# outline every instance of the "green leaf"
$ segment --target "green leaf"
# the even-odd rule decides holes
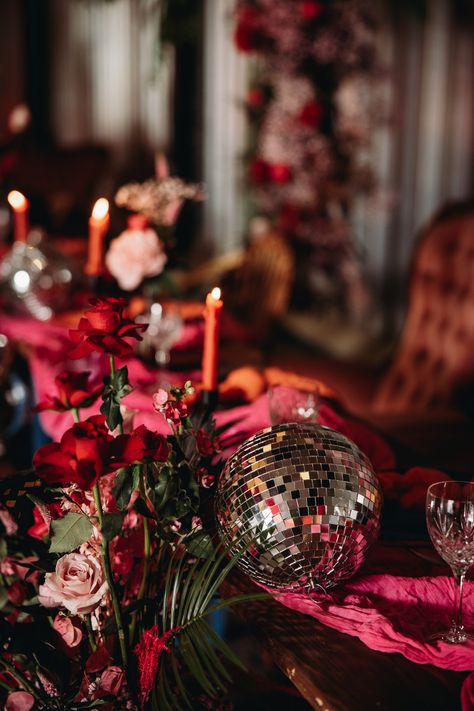
[[[121,510],[126,509],[129,503],[133,487],[134,478],[131,470],[128,468],[123,468],[118,471],[116,476],[113,488],[113,494],[118,507]]]
[[[187,550],[190,555],[202,558],[208,558],[214,554],[214,547],[210,535],[203,530],[196,534],[195,534],[184,540]]]
[[[121,530],[125,513],[119,512],[115,512],[113,513],[105,513],[103,516],[103,520],[101,530],[102,534],[109,543]]]
[[[104,384],[104,389],[102,395],[103,402],[101,406],[100,411],[106,418],[107,425],[112,432],[118,425],[122,423],[123,419],[120,412],[120,402],[131,390],[128,380],[128,370],[126,365],[121,368],[116,369],[113,376],[105,376],[103,380]]]
[[[140,497],[138,497],[134,503],[133,508],[134,506],[135,510],[143,516],[147,518],[153,518],[153,515],[146,504],[144,500]]]
[[[8,602],[8,596],[6,587],[2,586],[0,586],[0,611]]]
[[[53,553],[67,553],[76,549],[92,535],[93,529],[90,521],[85,515],[77,513],[71,512],[66,514],[63,518],[52,521],[51,526],[51,541],[49,550]]]

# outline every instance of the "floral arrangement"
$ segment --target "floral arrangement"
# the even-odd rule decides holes
[[[164,156],[160,153],[156,159],[156,177],[141,183],[135,182],[126,184],[120,187],[115,196],[116,206],[130,210],[133,214],[129,219],[129,227],[112,241],[106,256],[106,264],[109,271],[124,291],[133,291],[146,279],[149,293],[156,291],[156,277],[161,278],[167,261],[166,248],[171,246],[171,235],[185,200],[200,201],[204,199],[203,186],[196,184],[188,184],[179,178],[170,176],[168,164]],[[151,227],[150,222],[158,227],[159,234]]]
[[[309,260],[320,273],[316,291],[325,275],[328,282],[344,284],[350,289],[357,281],[354,265],[354,252],[349,225],[350,210],[356,193],[374,188],[374,175],[364,152],[370,141],[374,127],[382,116],[372,84],[379,74],[375,43],[376,24],[371,4],[364,0],[238,0],[235,12],[236,21],[234,39],[238,50],[256,56],[254,80],[247,95],[246,104],[251,124],[248,173],[256,213],[268,218],[291,239],[298,254],[302,257],[300,274],[304,274]]]
[[[35,453],[31,476],[5,483],[0,514],[0,700],[7,711],[27,711],[31,709],[137,709],[212,708],[206,700],[222,692],[227,676],[222,661],[234,659],[208,622],[209,613],[236,600],[215,601],[216,592],[237,558],[230,552],[217,549],[209,532],[211,490],[221,466],[219,436],[212,419],[194,402],[191,382],[153,395],[157,420],[167,420],[169,435],[140,426],[125,433],[120,401],[131,390],[126,365],[117,367],[116,358],[127,358],[145,327],[124,317],[125,301],[115,298],[96,298],[70,334],[73,346],[69,356],[76,360],[96,351],[108,359],[110,371],[101,390],[91,390],[87,372],[63,372],[56,377],[56,391],[35,409],[72,413],[72,422],[59,441],[44,445]],[[82,420],[81,409],[101,398],[100,413]]]

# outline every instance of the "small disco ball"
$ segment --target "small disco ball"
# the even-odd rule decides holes
[[[368,548],[378,537],[382,499],[381,487],[367,458],[349,439],[332,429],[315,424],[292,423],[277,425],[263,430],[244,442],[229,459],[220,478],[216,499],[216,511],[220,536],[224,544],[238,551],[246,548],[238,564],[254,581],[277,590],[325,590],[354,575],[364,561]]]

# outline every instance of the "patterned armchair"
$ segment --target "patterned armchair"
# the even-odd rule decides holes
[[[414,253],[409,288],[409,306],[406,322],[394,360],[377,388],[373,402],[375,412],[391,412],[425,411],[444,407],[452,402],[457,390],[474,382],[474,202],[459,204],[450,204],[441,210],[424,230]]]

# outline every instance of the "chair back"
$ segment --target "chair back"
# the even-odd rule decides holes
[[[251,327],[264,336],[273,321],[279,318],[287,311],[294,279],[294,255],[283,236],[277,232],[271,231],[254,241],[246,251],[241,264],[234,272],[230,281],[225,286],[226,304]]]
[[[474,203],[450,204],[440,212],[423,231],[414,255],[410,276],[408,313],[398,350],[391,366],[378,388],[373,403],[374,410],[381,412],[424,411],[449,405],[458,386],[474,379]]]

